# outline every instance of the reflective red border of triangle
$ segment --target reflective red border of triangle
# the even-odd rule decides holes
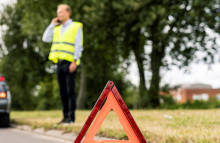
[[[109,81],[105,87],[99,98],[93,108],[90,114],[83,127],[79,133],[74,143],[80,143],[85,135],[86,133],[93,121],[101,107],[107,96],[111,90],[116,99],[118,103],[125,115],[132,128],[140,142],[141,143],[147,143],[144,137],[138,127],[129,110],[122,98],[116,87],[112,81]]]

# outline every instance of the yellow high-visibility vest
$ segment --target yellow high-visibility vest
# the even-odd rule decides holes
[[[71,62],[73,62],[74,58],[75,40],[76,35],[79,28],[83,29],[83,24],[79,22],[73,22],[66,30],[63,34],[63,37],[61,34],[61,25],[57,26],[54,28],[53,41],[48,59],[54,62],[54,63],[58,63],[58,60],[65,60]],[[78,65],[80,64],[80,60],[79,58],[76,62],[77,66]],[[81,43],[83,46],[83,36],[82,39],[82,43]]]

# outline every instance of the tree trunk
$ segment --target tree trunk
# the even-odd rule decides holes
[[[152,78],[150,84],[149,95],[148,102],[150,106],[154,108],[159,106],[159,92],[160,88],[159,86],[161,77],[160,76],[160,68],[162,65],[162,60],[165,54],[165,47],[157,45],[159,44],[157,43],[153,43],[153,46],[151,56],[151,64]]]
[[[147,96],[147,91],[145,77],[144,63],[143,65],[144,61],[144,57],[143,59],[141,52],[140,54],[137,49],[140,48],[144,48],[142,47],[132,47],[132,51],[134,52],[135,57],[138,68],[140,81],[139,82],[139,96],[140,94],[139,105],[141,107],[145,107],[147,100],[146,102]]]
[[[85,70],[83,66],[82,65],[82,69],[80,77],[80,83],[79,92],[77,100],[77,108],[80,109],[84,109],[85,108],[85,104],[86,92],[86,81]]]
[[[125,41],[127,41],[126,45],[127,43],[128,45],[126,46],[130,47],[129,50],[131,50],[134,54],[136,62],[138,67],[139,77],[140,78],[139,85],[139,102],[138,106],[140,107],[144,107],[145,104],[146,106],[147,100],[147,91],[145,78],[144,63],[145,58],[144,57],[144,51],[145,39],[141,36],[143,36],[140,31],[142,30],[139,28],[134,31],[131,32],[130,30],[130,26],[131,27],[137,23],[139,21],[132,21],[129,26],[125,29],[129,30],[126,32],[126,36]]]

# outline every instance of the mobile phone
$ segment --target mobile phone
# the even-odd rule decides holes
[[[57,21],[59,24],[60,26],[61,22],[59,19],[58,19]]]

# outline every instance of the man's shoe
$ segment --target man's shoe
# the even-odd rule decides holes
[[[70,124],[74,124],[74,121],[71,120],[69,123]]]
[[[68,120],[70,121],[63,124],[65,126],[73,125],[74,123],[74,121],[70,120]]]
[[[69,123],[70,121],[70,119],[68,118],[63,118],[61,121],[56,124],[57,125],[59,125],[63,123]]]

